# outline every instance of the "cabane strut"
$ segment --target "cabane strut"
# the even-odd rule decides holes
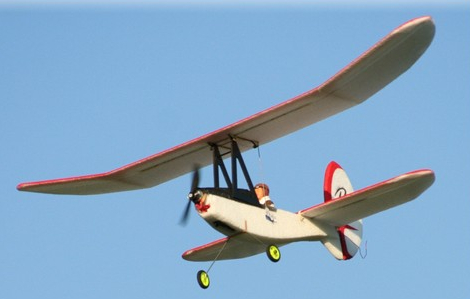
[[[230,151],[223,154],[221,154],[218,144],[210,144],[211,148],[213,152],[213,166],[214,188],[220,188],[220,180],[219,175],[221,171],[228,188],[230,189],[232,197],[236,197],[236,195],[238,188],[238,165],[240,168],[244,176],[246,182],[250,191],[254,194],[254,187],[247,168],[237,143],[236,139],[232,137],[231,140],[231,147]],[[223,156],[231,153],[231,178],[223,161]],[[256,149],[257,143],[251,141]]]

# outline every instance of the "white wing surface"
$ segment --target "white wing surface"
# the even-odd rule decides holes
[[[432,41],[435,30],[434,23],[430,17],[421,17],[410,21],[400,26],[319,87],[237,122],[208,134],[112,171],[99,174],[19,184],[17,190],[58,194],[97,194],[124,191],[152,187],[192,171],[195,164],[206,166],[212,163],[212,154],[210,144],[225,145],[230,143],[230,136],[253,141],[259,145],[269,142],[303,128],[361,103],[380,90],[412,66],[424,52]],[[238,142],[242,152],[252,148],[252,142]]]

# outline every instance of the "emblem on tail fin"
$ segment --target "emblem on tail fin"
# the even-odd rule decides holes
[[[329,234],[322,242],[334,257],[340,260],[347,260],[352,258],[357,252],[360,246],[362,238],[362,220],[359,220],[336,228],[336,233]],[[324,201],[327,202],[344,196],[353,192],[354,190],[346,173],[338,163],[331,161],[327,167],[325,172],[324,187]]]

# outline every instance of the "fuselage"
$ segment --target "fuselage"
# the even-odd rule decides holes
[[[201,217],[211,226],[218,231],[227,236],[231,236],[242,232],[246,233],[251,237],[253,242],[284,244],[296,241],[318,241],[327,235],[325,228],[307,218],[302,217],[300,214],[287,211],[280,209],[270,209],[252,205],[226,198],[222,196],[208,193],[204,193],[200,203],[196,205],[196,209]]]

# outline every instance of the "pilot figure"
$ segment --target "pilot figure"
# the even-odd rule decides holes
[[[269,208],[270,209],[275,209],[274,203],[272,201],[269,196],[269,188],[266,184],[262,183],[260,183],[256,185],[254,189],[258,199],[259,203],[264,206]]]

